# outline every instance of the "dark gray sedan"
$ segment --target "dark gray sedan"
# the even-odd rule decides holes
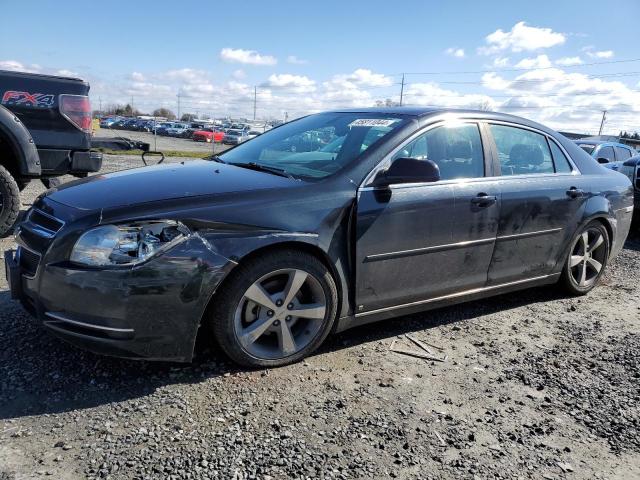
[[[123,357],[191,361],[197,335],[213,336],[231,359],[249,366],[277,366],[296,361],[313,352],[331,332],[439,306],[546,284],[559,283],[571,294],[584,295],[597,284],[611,258],[623,247],[633,212],[633,191],[628,177],[602,167],[575,144],[550,129],[518,117],[487,112],[405,108],[329,112],[308,116],[271,130],[210,160],[164,165],[95,176],[67,184],[40,197],[17,230],[18,249],[4,254],[12,295],[50,331],[72,343],[97,352]]]

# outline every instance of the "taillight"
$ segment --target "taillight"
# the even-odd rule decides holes
[[[90,132],[92,127],[90,102],[88,96],[63,94],[60,95],[59,108],[63,116],[79,129],[86,132]]]

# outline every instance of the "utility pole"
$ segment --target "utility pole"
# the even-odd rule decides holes
[[[605,110],[603,110],[603,114],[602,118],[598,135],[602,135],[603,128],[606,120],[606,115],[607,111]]]
[[[131,109],[131,113],[133,117],[134,107],[134,98],[135,97],[131,96],[131,104],[130,102]]]
[[[102,104],[101,97],[99,97],[99,114],[101,118],[102,116]]]
[[[257,98],[257,88],[258,87],[254,86],[254,94],[253,113],[253,119],[255,122],[256,118],[256,114]]]
[[[177,118],[179,122],[181,120],[180,113],[180,92],[178,92],[177,97]]]
[[[284,123],[287,123],[288,119],[288,112],[285,112],[284,119]]]
[[[403,102],[403,96],[405,81],[405,75],[403,72],[402,77],[401,83],[400,100],[399,105],[402,106]]]

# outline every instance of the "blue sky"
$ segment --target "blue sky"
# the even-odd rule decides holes
[[[401,72],[439,74],[406,76],[405,103],[492,108],[531,117],[559,128],[597,130],[602,109],[610,110],[607,130],[640,129],[640,70],[640,62],[607,63],[640,58],[638,31],[640,4],[637,0],[611,1],[598,1],[474,2],[380,1],[251,1],[247,2],[139,1],[84,2],[20,2],[20,8],[32,12],[27,20],[0,19],[0,67],[80,76],[91,81],[93,106],[131,101],[144,112],[163,105],[177,111],[177,95],[180,91],[181,110],[220,115],[252,115],[254,85],[258,90],[258,117],[294,116],[326,108],[373,105],[378,100],[399,100]]]

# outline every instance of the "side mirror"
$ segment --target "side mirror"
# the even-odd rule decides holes
[[[433,182],[440,180],[440,174],[438,165],[434,162],[426,159],[424,160],[414,158],[402,157],[396,159],[386,171],[380,173],[374,182],[376,186],[385,186],[393,184]]]
[[[605,164],[609,163],[609,160],[606,158],[602,157],[598,157],[597,160],[597,162],[601,164]]]

